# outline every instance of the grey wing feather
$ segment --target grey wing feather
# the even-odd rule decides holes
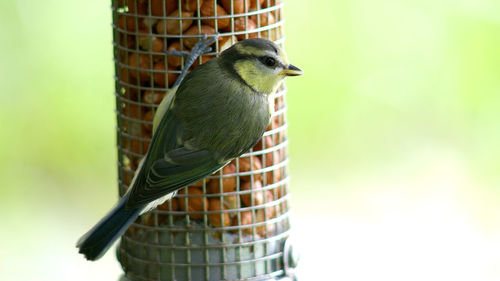
[[[168,153],[168,159],[160,159],[153,163],[150,170],[146,181],[151,188],[160,188],[163,186],[168,186],[169,188],[174,188],[182,182],[191,182],[198,181],[199,177],[203,177],[209,173],[214,169],[218,169],[220,165],[213,159],[212,155],[209,151],[205,150],[191,151],[184,148],[179,148],[174,150],[174,153]],[[182,186],[177,187],[181,188]]]
[[[149,172],[144,183],[135,195],[132,203],[140,205],[145,204],[188,185],[198,181],[221,168],[225,164],[221,164],[207,156],[208,151],[202,150],[198,151],[189,152],[191,162],[186,161],[184,158],[172,158],[172,163],[164,159],[159,159],[151,165]],[[176,160],[185,162],[181,164],[175,164]]]
[[[178,136],[182,133],[180,124],[171,111],[167,111],[160,122],[157,132],[154,135],[149,149],[143,164],[132,189],[127,203],[127,208],[134,208],[142,206],[163,196],[202,179],[216,171],[226,164],[216,160],[212,153],[207,150],[190,150],[177,143]]]

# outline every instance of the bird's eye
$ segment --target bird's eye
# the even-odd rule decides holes
[[[275,67],[277,62],[276,61],[274,58],[267,56],[262,58],[262,62],[267,66],[270,67]]]

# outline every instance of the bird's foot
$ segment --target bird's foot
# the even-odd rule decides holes
[[[209,36],[203,33],[201,40],[197,42],[193,48],[192,48],[190,53],[185,52],[181,52],[174,50],[168,52],[174,52],[173,55],[182,56],[187,56],[183,69],[178,78],[172,87],[178,86],[182,81],[187,73],[189,69],[199,56],[212,51],[211,45],[216,41],[219,36],[218,34],[213,35]]]
[[[164,51],[168,56],[172,56],[187,57],[191,54],[190,53],[186,51],[180,51],[173,49],[175,50],[168,51]]]
[[[209,46],[212,45],[216,41],[219,36],[218,34],[213,35],[209,37],[205,34],[203,34],[201,40],[197,42],[191,51],[191,56],[194,56],[194,59],[201,55],[209,52],[213,49]]]

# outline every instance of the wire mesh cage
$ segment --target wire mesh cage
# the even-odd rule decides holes
[[[201,181],[179,191],[177,196],[140,217],[125,233],[117,250],[117,255],[128,280],[267,280],[291,275],[286,243],[290,233],[286,120],[286,90],[283,85],[274,96],[275,111],[263,138],[249,151],[214,174]],[[204,34],[219,36],[212,47],[213,51],[200,57],[193,67],[214,58],[218,53],[240,40],[257,37],[267,38],[282,46],[284,39],[282,31],[283,21],[282,12],[283,2],[276,0],[112,0],[115,73],[119,186],[120,196],[125,193],[141,158],[146,152],[152,136],[152,120],[158,105],[183,68],[185,57],[165,55],[165,50],[189,51]]]

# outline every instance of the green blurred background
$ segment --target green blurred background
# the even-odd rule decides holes
[[[295,236],[302,255],[300,272],[303,280],[500,280],[500,50],[500,2],[496,0],[366,0],[310,1],[288,0],[285,7],[286,27],[286,47],[290,60],[305,71],[304,77],[288,79],[289,131]],[[74,247],[77,238],[114,204],[117,197],[111,20],[110,1],[56,1],[2,0],[0,5],[0,210],[3,214],[0,229],[0,280],[116,280],[121,271],[112,252],[96,263],[85,262]]]

